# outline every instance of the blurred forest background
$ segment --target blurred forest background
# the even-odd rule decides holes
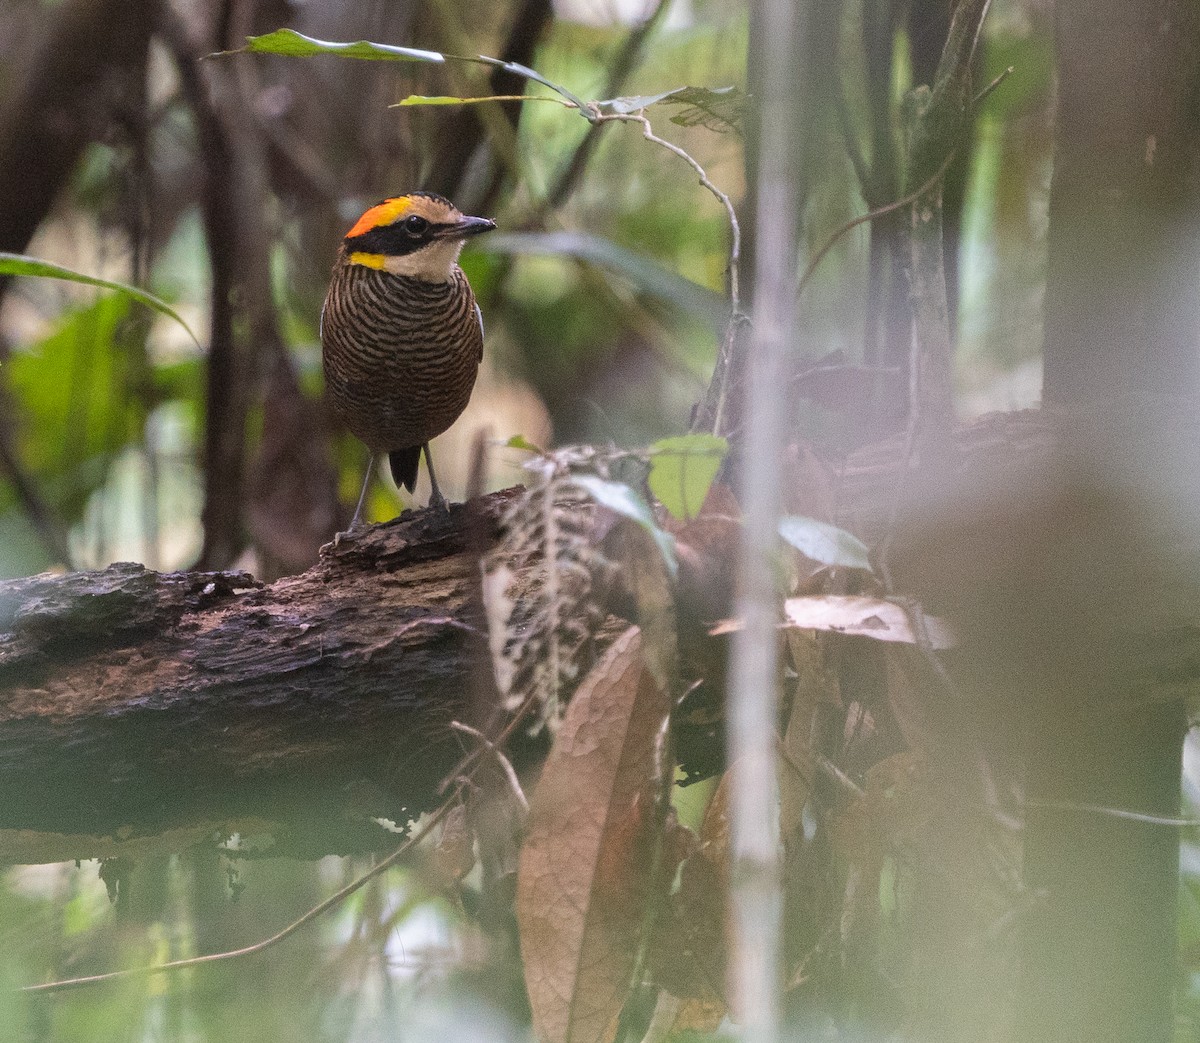
[[[338,240],[367,205],[417,187],[446,194],[465,212],[496,218],[501,231],[472,244],[462,259],[486,318],[487,354],[469,411],[433,446],[443,487],[453,501],[465,495],[470,441],[479,429],[544,445],[580,442],[636,447],[685,430],[708,385],[727,315],[728,224],[721,208],[684,163],[627,126],[593,127],[558,105],[393,108],[406,95],[524,94],[526,81],[481,67],[246,56],[200,60],[284,25],[325,40],[367,40],[520,61],[587,99],[656,93],[685,85],[747,89],[747,5],[716,0],[376,0],[372,2],[8,0],[0,8],[0,247],[145,288],[170,302],[198,335],[120,295],[42,278],[0,280],[0,579],[135,560],[157,569],[242,567],[267,580],[304,571],[349,516],[366,457],[361,445],[329,425],[322,410],[318,316]],[[26,1001],[11,986],[250,944],[297,916],[364,866],[335,857],[313,864],[202,855],[141,862],[117,904],[94,863],[13,867],[0,875],[0,1021],[6,1038],[44,1041],[525,1039],[519,978],[482,959],[472,920],[443,895],[429,866],[391,870],[311,929],[251,961]],[[960,416],[1032,407],[1039,402],[1055,79],[1051,0],[995,0],[986,20],[976,76],[980,88],[1011,66],[1014,73],[980,106],[970,142],[947,173],[947,240]],[[808,129],[803,235],[810,253],[844,221],[901,196],[891,120],[905,91],[930,77],[945,39],[948,4],[934,0],[845,0],[823,52],[835,60],[841,101],[816,114]],[[891,311],[901,297],[883,222],[854,229],[827,255],[808,288],[799,355],[843,368],[847,381],[810,385],[789,404],[789,422],[830,462],[902,428],[903,409],[874,406],[851,377],[902,365],[908,336]],[[673,123],[668,107],[648,111],[657,133],[684,147],[739,206],[746,197],[745,137],[738,113]],[[1200,1032],[1200,834],[1183,830],[1178,1039]],[[490,454],[489,488],[521,482],[524,453],[499,447]],[[412,504],[381,481],[372,495],[371,520],[383,520]],[[1200,761],[1188,746],[1184,812],[1200,810]],[[708,791],[681,797],[680,815],[698,823]]]

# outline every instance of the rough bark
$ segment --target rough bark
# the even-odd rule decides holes
[[[409,514],[326,553],[308,573],[264,586],[237,572],[156,574],[132,563],[66,576],[45,575],[0,586],[0,862],[42,853],[61,858],[102,853],[109,847],[85,838],[131,838],[171,829],[272,833],[275,851],[318,854],[390,844],[374,815],[401,822],[433,804],[435,787],[464,751],[448,725],[466,704],[473,657],[486,649],[466,620],[475,558],[466,550],[467,508],[457,504],[449,514],[429,510]],[[511,491],[476,501],[492,534]],[[55,842],[45,834],[85,836],[81,842]]]

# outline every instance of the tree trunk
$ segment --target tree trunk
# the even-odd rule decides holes
[[[121,97],[122,80],[130,75],[140,75],[157,5],[150,0],[117,3],[113,0],[73,0],[45,11],[48,26],[41,45],[23,66],[24,78],[14,85],[0,114],[0,251],[23,252],[69,176],[83,147],[100,134],[98,123]]]
[[[1190,450],[1164,436],[1162,413],[1164,398],[1196,392],[1199,319],[1195,249],[1195,106],[1200,39],[1194,5],[1168,0],[1133,5],[1116,0],[1058,0],[1056,13],[1059,89],[1046,299],[1045,402],[1079,411],[1078,460],[1107,484],[1135,482],[1147,504],[1182,490],[1170,484]],[[1084,664],[1043,688],[1028,717],[1028,812],[1025,848],[1025,885],[1039,899],[1022,935],[1021,1041],[1169,1041],[1173,1032],[1171,999],[1175,976],[1178,834],[1173,828],[1083,810],[1096,805],[1173,819],[1179,812],[1183,712],[1179,700],[1130,692],[1125,671],[1099,673]],[[1081,624],[1095,624],[1094,611],[1123,603],[1139,617],[1164,611],[1165,586],[1122,592],[1102,589],[1104,577],[1145,551],[1125,545],[1123,561],[1080,562]],[[1193,479],[1183,478],[1186,511],[1194,511]],[[1082,648],[1074,637],[1059,654]]]

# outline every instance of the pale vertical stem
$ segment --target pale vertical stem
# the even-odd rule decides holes
[[[758,154],[757,250],[753,320],[744,415],[746,419],[739,498],[745,513],[739,563],[738,615],[745,625],[735,636],[732,653],[728,713],[733,863],[731,905],[734,942],[730,972],[735,1016],[742,1027],[742,1039],[755,1043],[775,1043],[779,1036],[779,962],[782,910],[780,842],[775,746],[778,711],[777,674],[778,595],[775,586],[776,531],[781,504],[779,462],[782,457],[785,356],[793,341],[797,253],[797,149],[792,138],[796,100],[796,25],[802,24],[804,3],[793,0],[759,0],[764,47],[757,59],[762,70]]]

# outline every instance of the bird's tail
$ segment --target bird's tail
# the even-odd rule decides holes
[[[413,447],[389,452],[388,456],[391,473],[397,486],[402,486],[410,492],[414,492],[420,462],[421,446]]]

